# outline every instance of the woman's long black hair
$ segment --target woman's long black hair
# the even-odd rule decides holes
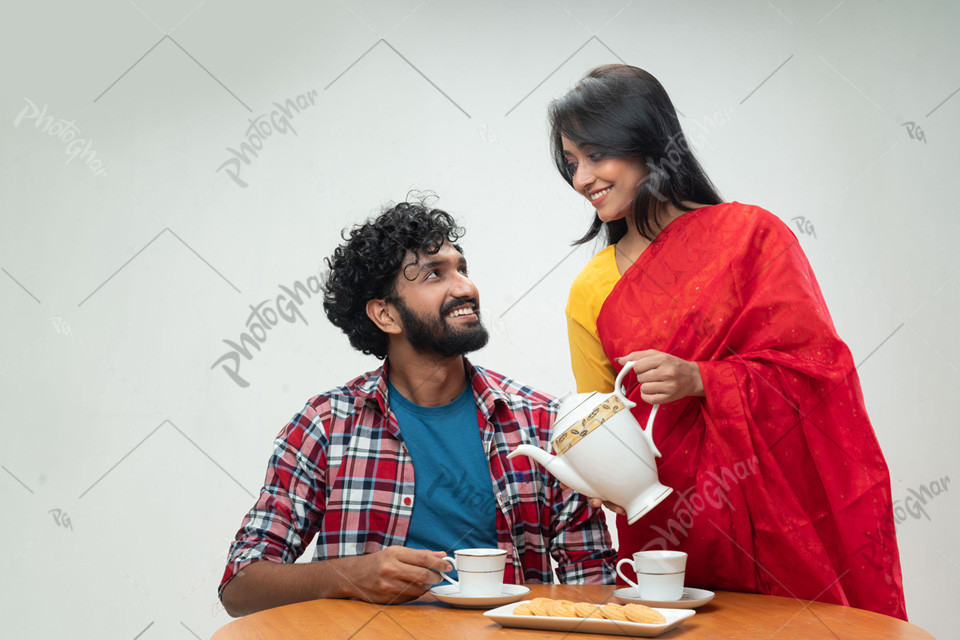
[[[661,227],[658,216],[665,202],[686,212],[691,208],[683,203],[718,204],[723,200],[695,157],[685,138],[671,100],[658,80],[646,71],[629,65],[611,64],[594,68],[567,94],[551,103],[549,110],[552,149],[556,165],[564,179],[572,186],[572,174],[563,153],[561,135],[579,144],[589,145],[594,152],[617,157],[644,159],[648,175],[639,186],[634,199],[632,220],[643,237],[652,240]],[[596,214],[590,228],[575,244],[582,244],[594,239],[605,226],[607,244],[614,244],[627,233],[627,219],[620,219],[604,224]]]

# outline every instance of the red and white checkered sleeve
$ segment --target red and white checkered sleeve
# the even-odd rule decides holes
[[[231,546],[227,566],[218,590],[221,597],[224,586],[247,565],[262,560],[291,563],[300,556],[315,534],[324,511],[327,434],[321,419],[324,404],[314,399],[305,409],[291,420],[276,438],[274,451],[269,461],[265,480],[258,499],[246,516]]]

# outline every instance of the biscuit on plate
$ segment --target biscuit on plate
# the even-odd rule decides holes
[[[620,604],[607,604],[600,607],[600,612],[603,617],[610,620],[621,621],[629,621],[623,608]]]
[[[546,604],[551,601],[549,598],[538,597],[528,602],[533,615],[545,616],[549,615],[546,608]]]
[[[666,618],[658,611],[642,604],[634,603],[623,605],[623,611],[629,620],[635,622],[649,624],[662,624],[666,622]]]
[[[545,604],[548,614],[548,615],[556,617],[577,617],[573,602],[568,600],[551,600]]]
[[[600,606],[595,604],[583,602],[578,602],[574,604],[574,608],[578,617],[585,618],[596,618],[603,619],[603,617],[599,610]]]

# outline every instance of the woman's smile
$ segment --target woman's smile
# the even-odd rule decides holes
[[[563,151],[572,185],[579,192],[595,207],[601,220],[607,222],[621,218],[630,214],[637,191],[647,173],[646,166],[640,158],[621,157],[606,155],[594,151],[589,144],[581,143],[562,137]]]

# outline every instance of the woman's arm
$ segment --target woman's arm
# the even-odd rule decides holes
[[[616,373],[597,337],[568,315],[567,319],[568,327],[568,338],[570,347],[571,363],[577,386],[577,393],[598,391],[607,393],[613,390]]]

